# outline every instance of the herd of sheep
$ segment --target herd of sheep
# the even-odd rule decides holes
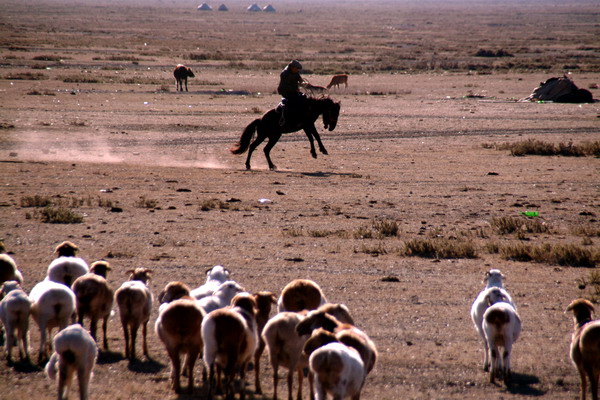
[[[194,366],[199,358],[204,361],[203,380],[207,385],[210,399],[215,393],[224,393],[228,399],[245,397],[245,375],[252,363],[255,376],[255,393],[261,394],[260,359],[266,348],[273,371],[273,399],[277,399],[279,367],[287,369],[288,399],[292,399],[294,374],[298,376],[297,398],[302,399],[303,379],[308,371],[310,398],[358,399],[368,374],[373,370],[378,356],[376,346],[366,333],[356,327],[353,319],[346,305],[329,303],[319,286],[311,280],[298,279],[289,283],[278,298],[271,292],[248,293],[230,277],[230,271],[218,265],[207,271],[206,283],[192,290],[183,282],[170,282],[158,296],[160,305],[155,330],[171,361],[171,385],[176,394],[182,391],[181,376],[187,376],[187,392],[192,393],[194,386]],[[147,357],[147,327],[153,305],[153,296],[147,284],[152,272],[144,267],[129,270],[130,278],[114,292],[105,279],[110,267],[106,261],[97,261],[89,267],[84,260],[76,256],[77,246],[65,241],[56,248],[57,258],[49,265],[46,279],[35,285],[28,296],[21,288],[23,278],[12,257],[0,253],[0,318],[6,334],[5,353],[8,364],[12,363],[13,347],[17,346],[20,360],[29,360],[28,332],[30,315],[40,329],[39,364],[45,364],[46,376],[58,382],[58,398],[66,398],[75,374],[78,378],[80,398],[87,399],[90,380],[98,352],[97,324],[103,320],[103,349],[108,350],[107,323],[116,301],[125,339],[125,357],[136,358],[136,340],[138,329],[142,328],[143,352]],[[510,360],[512,347],[521,332],[521,320],[515,304],[503,283],[504,277],[498,269],[492,269],[484,275],[486,286],[474,301],[471,310],[472,321],[484,344],[484,370],[489,372],[491,382],[501,378],[507,383],[511,377]],[[579,299],[572,302],[566,310],[574,313],[575,329],[572,337],[571,358],[581,377],[581,400],[585,399],[589,378],[593,399],[597,400],[598,379],[600,374],[600,321],[592,321],[593,306],[588,300]],[[90,321],[90,332],[82,327],[86,316]],[[272,305],[277,306],[277,313],[270,318]],[[55,328],[59,329],[52,342],[51,332]]]

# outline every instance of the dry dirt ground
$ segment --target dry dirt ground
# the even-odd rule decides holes
[[[276,14],[247,14],[243,2],[230,3],[230,13],[200,13],[184,2],[126,3],[1,2],[0,27],[0,236],[23,272],[27,292],[44,277],[55,246],[63,240],[75,241],[88,262],[106,258],[114,268],[108,280],[115,289],[127,278],[126,270],[141,266],[153,269],[152,291],[156,296],[168,281],[181,280],[194,287],[202,283],[207,267],[221,263],[233,272],[233,278],[250,291],[269,290],[278,293],[293,278],[309,278],[319,283],[330,301],[347,304],[359,326],[372,337],[380,352],[378,361],[363,390],[363,399],[576,399],[580,381],[568,357],[572,321],[563,309],[578,296],[594,297],[593,269],[505,259],[502,248],[568,244],[599,259],[600,161],[597,157],[513,156],[501,146],[534,138],[551,144],[600,141],[600,104],[517,103],[541,81],[571,70],[576,83],[599,97],[598,13],[590,3],[508,3],[504,8],[487,3],[384,3],[365,10],[357,1],[331,4],[282,2]],[[311,159],[304,134],[287,135],[271,152],[278,171],[268,171],[261,148],[253,155],[253,171],[244,170],[244,157],[228,153],[246,125],[279,102],[274,90],[280,69],[294,56],[301,59],[310,73],[305,75],[313,84],[326,85],[331,73],[348,72],[350,87],[330,93],[343,104],[337,130],[321,134],[329,155]],[[205,398],[198,367],[194,396],[175,396],[170,389],[167,354],[153,331],[157,304],[148,327],[151,360],[125,361],[123,336],[117,316],[109,321],[110,352],[101,352],[90,392],[91,399],[126,399]],[[515,346],[512,361],[514,380],[510,387],[490,384],[481,367],[483,348],[469,318],[470,305],[482,287],[483,272],[493,267],[502,269],[523,321],[523,333]],[[39,367],[23,364],[9,366],[0,358],[0,398],[55,398],[55,384],[46,379]],[[405,244],[424,239],[474,248],[475,258],[406,257]],[[59,224],[43,223],[42,201],[84,217],[81,223]],[[171,69],[182,61],[197,72],[186,93],[175,93]],[[493,222],[502,217],[545,227],[543,232],[498,233]],[[250,399],[272,399],[272,370],[266,366],[263,377],[264,396],[252,395],[254,373],[247,378]],[[510,51],[516,57],[487,59],[472,57],[479,48]],[[31,324],[32,357],[35,361],[40,332]],[[382,223],[398,227],[396,236],[377,235]],[[532,221],[520,216],[526,209],[540,212]],[[469,22],[473,30],[465,36],[463,26]]]

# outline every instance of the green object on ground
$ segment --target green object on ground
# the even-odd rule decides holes
[[[535,217],[539,216],[539,212],[535,211],[526,211],[521,213],[524,215],[530,217]]]

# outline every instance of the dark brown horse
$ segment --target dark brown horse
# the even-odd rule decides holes
[[[192,72],[191,68],[185,66],[179,63],[174,70],[173,74],[176,80],[176,91],[183,91],[183,86],[185,83],[185,91],[188,91],[187,80],[188,77],[195,77],[194,73]]]
[[[317,158],[314,142],[313,138],[316,139],[321,153],[327,155],[327,151],[323,145],[315,125],[316,120],[322,114],[324,128],[333,131],[336,127],[340,111],[340,103],[328,98],[307,98],[307,112],[305,117],[298,123],[290,127],[287,123],[282,127],[279,123],[281,115],[279,109],[272,109],[266,112],[262,117],[251,122],[245,129],[238,143],[229,150],[234,154],[241,154],[248,150],[246,165],[247,170],[251,170],[250,160],[253,152],[264,140],[268,138],[268,142],[264,148],[264,152],[270,169],[275,171],[276,167],[271,160],[269,154],[271,150],[280,138],[282,134],[294,132],[303,129],[310,142],[311,149],[310,151],[313,158]],[[252,141],[255,131],[257,134],[256,140]]]

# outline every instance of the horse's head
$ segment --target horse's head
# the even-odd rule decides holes
[[[340,111],[341,104],[330,99],[325,99],[328,103],[323,112],[323,116],[324,128],[330,130],[328,131],[333,131],[336,127]]]

